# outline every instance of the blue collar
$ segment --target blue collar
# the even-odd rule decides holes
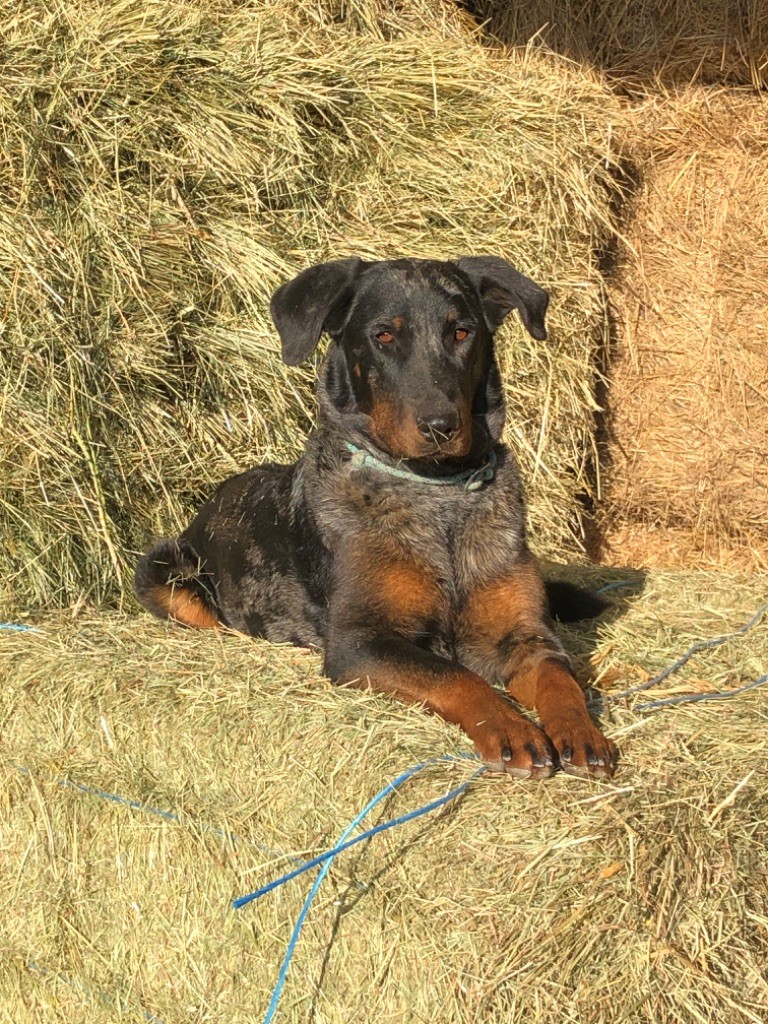
[[[495,452],[491,451],[485,464],[479,468],[466,470],[451,476],[441,477],[434,477],[418,474],[409,470],[386,464],[367,452],[348,442],[345,447],[353,454],[348,464],[354,469],[372,468],[399,478],[413,481],[423,484],[438,486],[455,486],[471,492],[481,489],[485,483],[493,479],[495,475],[497,459]]]

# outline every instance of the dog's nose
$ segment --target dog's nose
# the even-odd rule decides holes
[[[451,440],[457,433],[459,429],[459,418],[457,413],[439,415],[418,421],[418,428],[425,438],[434,439],[438,441],[447,440]]]

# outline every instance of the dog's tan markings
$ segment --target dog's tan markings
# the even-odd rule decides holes
[[[463,618],[464,628],[467,634],[491,643],[496,643],[512,630],[526,631],[532,635],[536,634],[545,616],[546,600],[544,588],[537,562],[524,562],[510,575],[470,593]]]
[[[459,725],[474,743],[481,757],[494,770],[520,777],[543,778],[551,774],[553,767],[552,751],[548,739],[536,726],[521,715],[497,692],[482,679],[468,670],[435,659],[431,664],[374,662],[362,664],[337,682],[382,692],[407,703],[418,704],[452,723]]]
[[[582,688],[565,665],[557,660],[542,658],[536,664],[524,665],[510,681],[508,688],[511,695],[525,705],[536,708],[543,727],[558,753],[563,769],[568,773],[580,776],[610,776],[614,772],[618,754],[615,745],[599,731],[589,716]]]
[[[220,623],[217,617],[199,596],[185,588],[160,585],[154,588],[153,595],[158,604],[163,610],[167,616],[184,625],[195,628],[220,628]]]
[[[508,683],[508,691],[515,699],[528,708],[537,710],[539,714],[549,722],[557,718],[558,714],[570,708],[583,706],[584,702],[583,690],[563,661],[547,657],[546,653],[540,650],[526,655],[517,670]]]
[[[476,646],[486,652],[485,657],[489,663],[496,648],[499,676],[505,681],[509,694],[521,704],[537,712],[543,729],[553,744],[566,771],[580,775],[612,775],[615,768],[616,749],[612,742],[604,737],[591,721],[583,691],[551,638],[552,634],[546,623],[546,602],[544,586],[537,563],[532,559],[522,563],[507,577],[474,592],[468,599],[464,625]]]
[[[395,457],[406,458],[414,457],[421,452],[424,442],[412,415],[380,390],[372,386],[373,400],[371,414],[374,437],[383,448]]]
[[[386,610],[388,617],[394,621],[401,620],[409,621],[434,617],[440,603],[440,592],[436,581],[414,565],[403,562],[383,566],[378,577],[371,581],[378,592],[378,599]]]
[[[417,630],[427,622],[439,619],[445,599],[433,572],[427,567],[406,559],[402,555],[385,544],[372,543],[367,545],[356,545],[356,550],[347,555],[346,564],[351,568],[359,587],[356,591],[356,603],[370,610],[376,620],[407,633]]]

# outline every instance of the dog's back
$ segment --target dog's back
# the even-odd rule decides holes
[[[136,574],[136,592],[141,603],[153,613],[193,627],[215,627],[221,624],[248,634],[306,647],[323,645],[327,607],[328,554],[319,543],[300,494],[297,501],[294,486],[296,466],[268,463],[224,481],[177,540],[161,540],[140,560]]]

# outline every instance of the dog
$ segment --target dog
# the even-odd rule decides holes
[[[366,687],[424,707],[463,728],[490,769],[521,778],[543,779],[558,768],[578,776],[609,777],[615,770],[618,750],[592,723],[583,693],[551,620],[547,592],[561,618],[578,618],[601,609],[595,597],[566,584],[545,585],[539,564],[528,548],[521,478],[513,453],[500,441],[506,413],[501,381],[493,335],[514,308],[532,337],[545,340],[548,293],[500,257],[477,256],[448,261],[405,259],[371,262],[352,257],[311,267],[277,289],[270,306],[287,365],[308,360],[324,333],[332,339],[317,384],[318,424],[297,464],[264,464],[225,481],[178,539],[160,541],[137,563],[135,592],[148,611],[191,627],[229,627],[255,637],[323,650],[325,673],[338,684]],[[538,713],[540,727],[521,714],[496,687],[504,687],[516,702]]]

